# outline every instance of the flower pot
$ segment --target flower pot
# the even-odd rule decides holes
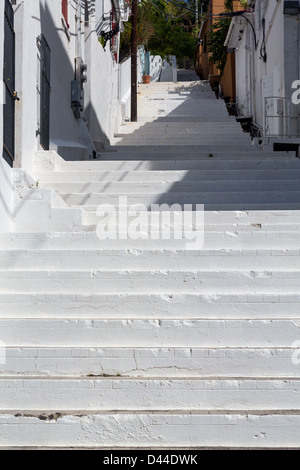
[[[145,75],[141,78],[143,79],[143,84],[149,84],[151,81],[151,76],[149,75]]]

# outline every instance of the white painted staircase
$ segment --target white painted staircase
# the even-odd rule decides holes
[[[97,160],[88,162],[66,162],[52,152],[37,153],[33,187],[21,190],[22,196],[34,194],[36,202],[44,190],[55,192],[64,212],[48,212],[48,221],[34,221],[35,231],[22,218],[25,228],[10,234],[1,234],[0,337],[5,354],[0,365],[0,443],[1,447],[98,448],[295,448],[300,447],[300,366],[295,342],[300,341],[300,162],[293,154],[263,153],[251,146],[249,137],[227,113],[223,102],[216,100],[205,83],[158,83],[139,87],[139,123],[126,123],[110,149]],[[119,196],[127,197],[128,204],[144,204],[148,210],[152,203],[205,204],[204,246],[199,248],[187,248],[185,239],[161,240],[159,223],[152,229],[159,239],[133,239],[99,240],[96,233],[98,204],[118,204]],[[151,237],[146,224],[141,230]]]

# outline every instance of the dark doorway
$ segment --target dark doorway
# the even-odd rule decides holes
[[[49,150],[50,124],[50,93],[51,89],[50,84],[50,61],[51,53],[50,48],[43,34],[41,34],[40,38],[39,36],[38,46],[40,50],[40,59],[41,63],[40,70],[40,130],[39,128],[40,136],[40,144],[44,150]]]
[[[5,0],[4,32],[4,57],[3,70],[4,92],[3,121],[3,157],[12,168],[13,164],[15,152],[15,102],[16,98],[15,85],[15,44],[14,21],[14,12],[10,0]]]

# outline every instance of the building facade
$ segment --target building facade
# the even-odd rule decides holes
[[[292,99],[297,90],[300,66],[300,52],[299,48],[300,32],[299,20],[300,16],[300,2],[278,0],[273,2],[264,0],[249,1],[250,11],[244,15],[234,17],[225,43],[229,50],[234,50],[236,57],[236,91],[238,115],[250,118],[254,132],[266,142],[276,139],[287,140],[298,139],[300,135],[299,107],[296,101]]]
[[[120,80],[131,82],[127,76],[131,67],[122,67],[118,60],[119,39],[122,22],[128,19],[127,3],[122,0],[42,0],[35,1],[17,0],[0,0],[0,23],[5,26],[0,28],[0,63],[4,65],[0,69],[0,79],[3,84],[3,95],[0,107],[0,122],[2,129],[0,145],[3,150],[1,159],[0,230],[5,231],[16,228],[15,224],[18,212],[14,192],[16,173],[18,182],[23,171],[22,181],[29,180],[34,168],[34,156],[36,151],[47,150],[54,150],[67,160],[79,160],[93,158],[110,140],[122,119],[122,109],[125,91],[120,87]]]
[[[198,37],[198,43],[196,61],[196,71],[201,79],[209,80],[212,86],[221,87],[221,92],[224,96],[228,96],[232,100],[234,100],[235,94],[235,56],[234,52],[228,52],[226,64],[222,77],[220,79],[220,72],[217,66],[211,59],[211,52],[209,49],[209,35],[213,25],[217,22],[220,17],[218,16],[226,10],[226,0],[210,0],[207,2],[203,2],[202,8],[206,6],[206,11],[202,10],[202,20]],[[241,2],[237,0],[233,0],[232,5],[233,11],[236,11],[242,8]]]

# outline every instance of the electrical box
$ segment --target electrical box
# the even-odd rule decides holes
[[[79,81],[75,80],[74,79],[71,83],[71,101],[75,103],[76,102],[80,104],[81,98],[81,86]]]

